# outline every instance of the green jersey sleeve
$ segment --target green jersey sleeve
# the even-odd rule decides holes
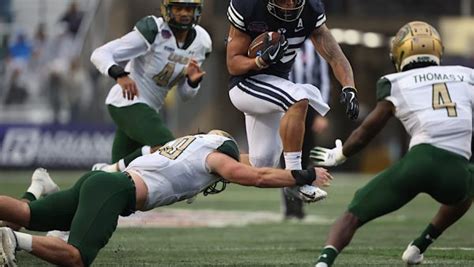
[[[158,33],[158,27],[155,20],[152,16],[147,16],[138,21],[135,26],[135,29],[145,38],[149,45],[153,44]]]
[[[230,140],[226,140],[222,145],[217,148],[217,152],[218,151],[227,155],[233,158],[238,161],[240,161],[240,153],[238,147],[234,141]]]
[[[377,101],[379,101],[383,100],[387,97],[391,95],[392,84],[391,83],[387,78],[383,77],[377,81],[376,88],[376,97]]]

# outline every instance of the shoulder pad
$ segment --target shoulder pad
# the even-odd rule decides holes
[[[145,39],[150,45],[154,43],[156,36],[158,33],[158,26],[156,20],[154,16],[148,16],[143,18],[136,23],[135,28]]]
[[[391,81],[384,76],[377,81],[376,88],[376,100],[379,101],[383,100],[387,97],[391,95],[391,91],[392,87]]]
[[[243,31],[246,31],[246,26],[247,20],[251,15],[258,1],[262,0],[231,0],[228,8],[227,15],[229,22],[235,27]]]
[[[196,25],[195,28],[197,35],[197,39],[198,37],[203,47],[204,48],[205,54],[209,54],[212,50],[212,40],[210,36],[206,30],[202,27],[198,25]]]
[[[225,142],[216,149],[216,150],[222,153],[227,155],[238,161],[240,161],[240,153],[237,144],[233,141],[229,139],[230,140],[223,141]]]
[[[324,5],[322,1],[320,0],[307,0],[307,1],[314,11],[318,13],[318,14],[325,13]]]

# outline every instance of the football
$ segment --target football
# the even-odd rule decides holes
[[[256,37],[251,43],[248,49],[248,57],[253,58],[259,56],[262,51],[270,45],[274,44],[278,42],[280,38],[280,33],[278,32],[264,32]]]

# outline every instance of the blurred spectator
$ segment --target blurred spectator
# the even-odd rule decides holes
[[[12,20],[12,12],[11,5],[12,1],[10,0],[0,0],[0,22],[5,22],[10,23]]]
[[[70,106],[70,120],[74,122],[85,122],[89,121],[90,116],[91,104],[94,96],[93,89],[92,81],[87,71],[83,67],[80,63],[80,59],[77,57],[72,60],[71,63],[68,76],[67,90],[68,102]]]
[[[84,14],[83,12],[79,10],[77,2],[73,1],[70,5],[68,9],[65,14],[61,17],[60,22],[62,22],[66,23],[67,27],[67,31],[73,35],[75,35],[78,33]]]
[[[25,34],[21,32],[19,33],[18,33],[14,42],[10,47],[9,50],[9,55],[12,60],[22,60],[27,61],[30,59],[32,52],[32,45],[28,42]]]

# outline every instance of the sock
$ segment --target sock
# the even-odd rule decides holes
[[[17,241],[17,245],[19,249],[29,252],[33,251],[32,250],[32,235],[24,233],[14,231]]]
[[[151,154],[151,147],[149,146],[143,146],[141,149],[142,155],[146,155]]]
[[[37,199],[34,194],[33,194],[29,192],[25,192],[21,198],[21,199],[25,199],[31,202],[37,200]]]
[[[325,247],[324,248],[321,252],[316,264],[321,263],[325,263],[328,265],[326,266],[331,266],[334,262],[339,252],[338,251],[335,247],[329,245]]]
[[[300,151],[298,152],[284,152],[285,165],[285,169],[290,170],[302,170],[302,166],[301,162],[302,152]]]
[[[442,232],[437,229],[431,224],[430,223],[427,227],[418,238],[413,241],[413,245],[417,246],[420,250],[421,253],[425,253],[424,252],[428,247],[430,245],[435,241],[435,239],[439,237],[442,233]]]
[[[118,161],[117,164],[118,171],[122,172],[123,171],[125,170],[128,164],[126,166],[124,159],[122,159]]]
[[[43,186],[40,184],[36,182],[32,182],[28,189],[27,188],[27,193],[29,193],[33,195],[36,199],[38,199],[42,196],[43,190]]]

